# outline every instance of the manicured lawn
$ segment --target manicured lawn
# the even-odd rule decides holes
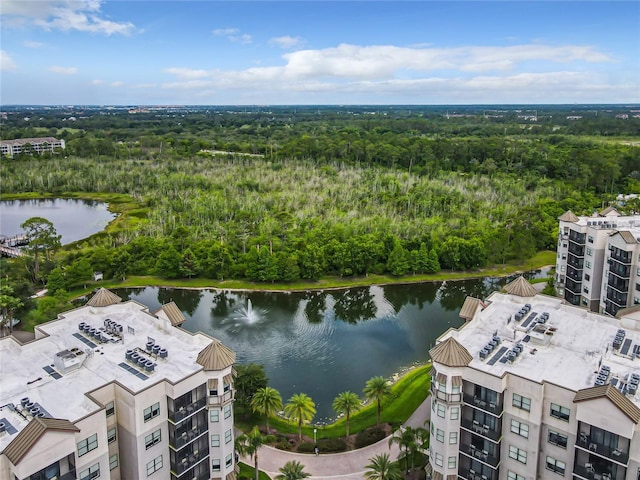
[[[240,469],[239,478],[242,479],[246,478],[251,479],[255,479],[255,470],[253,467],[241,462],[239,463]],[[259,471],[259,480],[272,480],[265,472]]]

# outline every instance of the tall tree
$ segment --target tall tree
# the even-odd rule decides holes
[[[356,394],[350,391],[346,391],[339,394],[334,400],[332,406],[336,413],[341,414],[345,414],[346,420],[346,437],[349,437],[349,425],[351,413],[360,410],[362,406],[360,399]]]
[[[313,401],[309,396],[303,393],[298,394],[293,394],[284,407],[284,413],[290,420],[298,423],[298,438],[300,442],[302,438],[302,425],[311,421],[316,413],[315,403]]]
[[[236,442],[236,449],[240,454],[249,456],[254,460],[255,480],[259,480],[259,467],[258,463],[259,459],[258,457],[259,449],[267,442],[267,438],[261,434],[257,426],[255,426],[249,433],[239,436]]]
[[[33,278],[37,281],[39,277],[40,255],[41,252],[48,258],[50,251],[54,250],[60,246],[60,242],[61,236],[57,232],[52,222],[42,217],[32,217],[20,225],[29,239],[29,248],[33,254],[34,258],[34,265]]]
[[[284,466],[279,469],[280,474],[276,476],[276,480],[301,480],[311,476],[310,474],[304,471],[304,466],[298,461],[287,461]]]
[[[23,306],[23,302],[18,297],[14,296],[14,291],[12,287],[8,285],[0,286],[0,307],[2,311],[2,327],[8,327],[9,333],[12,333],[13,329],[13,316],[15,311]]]
[[[265,388],[268,384],[268,379],[263,365],[254,363],[238,364],[236,367],[237,376],[234,385],[236,389],[236,399],[242,406],[249,407],[252,398],[258,390]]]
[[[407,474],[409,471],[409,459],[411,456],[411,468],[413,470],[415,453],[425,450],[428,445],[428,430],[420,427],[416,428],[408,426],[395,431],[389,440],[389,446],[395,443],[397,443],[401,451],[404,449],[404,453],[406,472]]]
[[[386,380],[381,376],[376,376],[368,380],[365,385],[364,392],[366,398],[370,400],[375,400],[377,405],[377,425],[380,425],[380,420],[382,408],[382,401],[391,394],[391,389]]]
[[[253,411],[263,414],[266,418],[266,431],[269,432],[269,416],[276,413],[282,409],[282,399],[280,393],[274,388],[266,386],[266,387],[258,389],[253,396],[251,403],[251,407]]]
[[[368,480],[402,480],[403,476],[397,464],[392,462],[388,453],[383,453],[385,454],[377,455],[370,459],[370,463],[364,467],[368,469],[365,473],[365,478]]]

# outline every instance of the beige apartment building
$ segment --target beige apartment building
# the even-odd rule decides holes
[[[619,310],[635,305],[640,304],[640,215],[622,216],[614,208],[610,207],[594,215],[578,217],[569,210],[559,218],[559,226],[556,271],[556,288],[558,295],[573,305],[579,305],[594,311],[615,316]]]
[[[619,319],[567,304],[561,299],[537,294],[531,285],[521,277],[505,287],[507,294],[496,292],[483,301],[468,296],[460,314],[467,321],[462,327],[445,332],[430,351],[433,362],[431,432],[429,453],[433,479],[506,480],[560,479],[583,480],[640,480],[640,309],[619,310]]]
[[[154,313],[135,301],[124,302],[110,291],[101,288],[84,306],[60,315],[57,320],[37,326],[35,341],[21,345],[14,337],[5,337],[0,342],[0,478],[14,480],[75,479],[161,479],[174,480],[235,479],[237,474],[233,430],[234,370],[235,354],[217,340],[201,333],[193,334],[178,327],[186,320],[173,302]]]
[[[22,153],[37,154],[41,154],[45,152],[55,153],[58,150],[64,150],[66,146],[65,140],[52,137],[42,137],[40,138],[30,138],[7,140],[0,141],[0,153],[6,156],[11,157]]]

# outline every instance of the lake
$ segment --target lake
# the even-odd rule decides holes
[[[193,332],[201,331],[218,339],[237,353],[237,363],[256,363],[264,365],[270,385],[280,391],[284,402],[294,393],[306,393],[316,402],[317,414],[313,423],[323,423],[333,419],[332,401],[340,393],[349,389],[361,396],[366,380],[378,375],[388,378],[428,359],[428,350],[434,345],[436,338],[449,328],[459,327],[463,322],[457,315],[467,294],[482,298],[516,277],[512,277],[413,284],[364,287],[335,290],[295,292],[275,292],[172,289],[153,287],[114,290],[122,299],[133,299],[156,311],[162,304],[174,301],[186,317],[183,328]],[[528,277],[547,275],[545,270],[528,273]]]
[[[71,199],[35,199],[31,200],[16,200],[0,201],[0,234],[11,237],[22,232],[20,225],[32,217],[42,217],[52,222],[57,232],[61,237],[61,243],[65,245],[88,237],[103,230],[116,215],[108,211],[108,207],[106,203],[87,200]]]

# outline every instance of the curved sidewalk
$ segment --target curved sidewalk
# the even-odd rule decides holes
[[[305,466],[305,471],[311,474],[311,480],[362,480],[371,458],[378,454],[389,453],[392,459],[396,459],[400,452],[396,443],[389,447],[389,437],[376,443],[363,448],[342,453],[313,455],[288,452],[267,446],[262,447],[259,451],[259,468],[273,478],[279,474],[279,470],[287,461],[296,460]],[[430,419],[430,411],[431,400],[430,395],[416,410],[404,425],[415,427],[423,427],[426,421]],[[241,460],[249,465],[253,465],[252,459],[245,457]]]

